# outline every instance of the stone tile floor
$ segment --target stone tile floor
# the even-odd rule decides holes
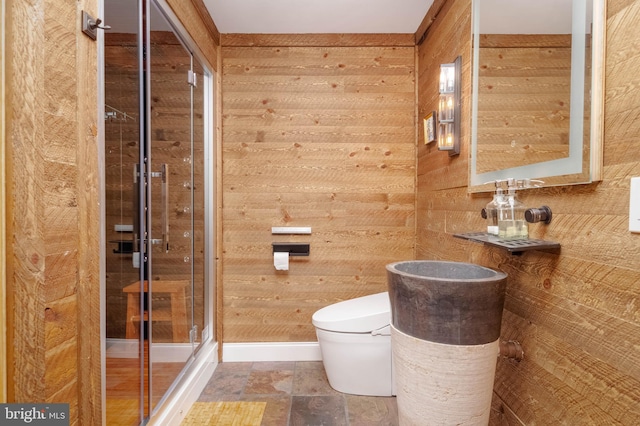
[[[328,383],[322,362],[250,362],[246,363],[220,363],[197,401],[254,401],[267,403],[261,426],[394,426],[398,425],[396,397],[375,397],[348,395],[333,390]]]

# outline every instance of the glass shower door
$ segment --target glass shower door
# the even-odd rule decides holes
[[[194,323],[196,298],[204,299],[194,292],[194,288],[202,288],[204,284],[204,250],[202,245],[204,226],[204,199],[203,162],[201,158],[203,139],[195,140],[196,127],[205,127],[201,117],[197,126],[194,102],[198,81],[201,77],[192,68],[193,59],[152,1],[148,50],[149,119],[147,169],[151,170],[147,196],[150,203],[149,222],[149,315],[151,343],[150,352],[150,379],[151,411],[167,392],[193,354],[202,330]]]
[[[137,166],[140,162],[141,143],[140,96],[140,72],[138,50],[137,6],[134,1],[126,11],[133,19],[133,25],[104,33],[105,151],[105,174],[106,296],[106,402],[107,423],[121,425],[139,425],[146,414],[143,394],[144,373],[143,364],[144,336],[140,327],[140,291],[136,284],[141,279],[140,258],[134,253],[139,252],[136,233],[139,215],[139,192]],[[104,9],[109,12],[113,6],[112,0],[106,0]]]
[[[205,70],[195,57],[193,58],[192,69],[195,75],[195,84],[192,88],[192,105],[193,139],[191,169],[193,185],[192,189],[193,205],[192,228],[191,236],[193,247],[192,263],[193,267],[193,285],[191,291],[191,298],[193,307],[191,325],[194,332],[194,351],[213,332],[207,327],[209,311],[205,302],[210,296],[209,290],[206,285],[208,281],[205,256],[207,251],[205,238],[206,222],[205,216],[208,211],[206,203],[205,188],[207,188],[207,171],[205,164],[207,154],[205,129],[207,128],[204,121],[207,112],[205,90]]]
[[[212,278],[204,254],[212,249],[206,242],[207,177],[212,172],[205,167],[207,131],[207,85],[206,70],[186,47],[154,0],[123,1],[105,0],[105,15],[114,26],[105,36],[105,163],[107,259],[106,296],[107,359],[106,364],[106,400],[107,424],[132,425],[143,424],[175,387],[178,380],[189,368],[200,345],[211,336],[211,306],[207,301],[211,294],[206,284]]]

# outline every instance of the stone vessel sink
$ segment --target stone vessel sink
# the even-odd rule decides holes
[[[499,338],[507,275],[475,264],[444,261],[415,260],[392,263],[387,265],[388,289],[391,305],[392,324],[396,329],[410,336],[432,342],[454,345],[478,345],[494,342]]]

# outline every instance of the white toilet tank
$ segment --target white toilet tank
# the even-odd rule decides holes
[[[315,327],[322,355],[324,367],[330,384],[335,390],[350,394],[376,396],[389,396],[394,395],[392,371],[390,327],[391,314],[388,293],[384,292],[349,300],[330,305],[315,312],[311,320]]]

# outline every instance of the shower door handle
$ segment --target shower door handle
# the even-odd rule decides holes
[[[165,252],[169,252],[169,181],[168,166],[166,163],[162,165],[161,171],[162,175],[162,210],[162,229],[163,248]]]
[[[140,171],[140,164],[134,164],[133,171],[133,184],[132,211],[133,215],[132,252],[132,266],[135,268],[140,268],[140,262],[141,258],[140,253],[141,249],[140,238],[140,182],[142,178]]]
[[[161,195],[162,213],[161,217],[162,227],[162,239],[152,239],[151,244],[155,245],[160,243],[167,254],[169,251],[169,181],[168,166],[166,163],[161,165],[161,171],[151,173],[151,177],[159,177],[162,179],[161,190]]]

